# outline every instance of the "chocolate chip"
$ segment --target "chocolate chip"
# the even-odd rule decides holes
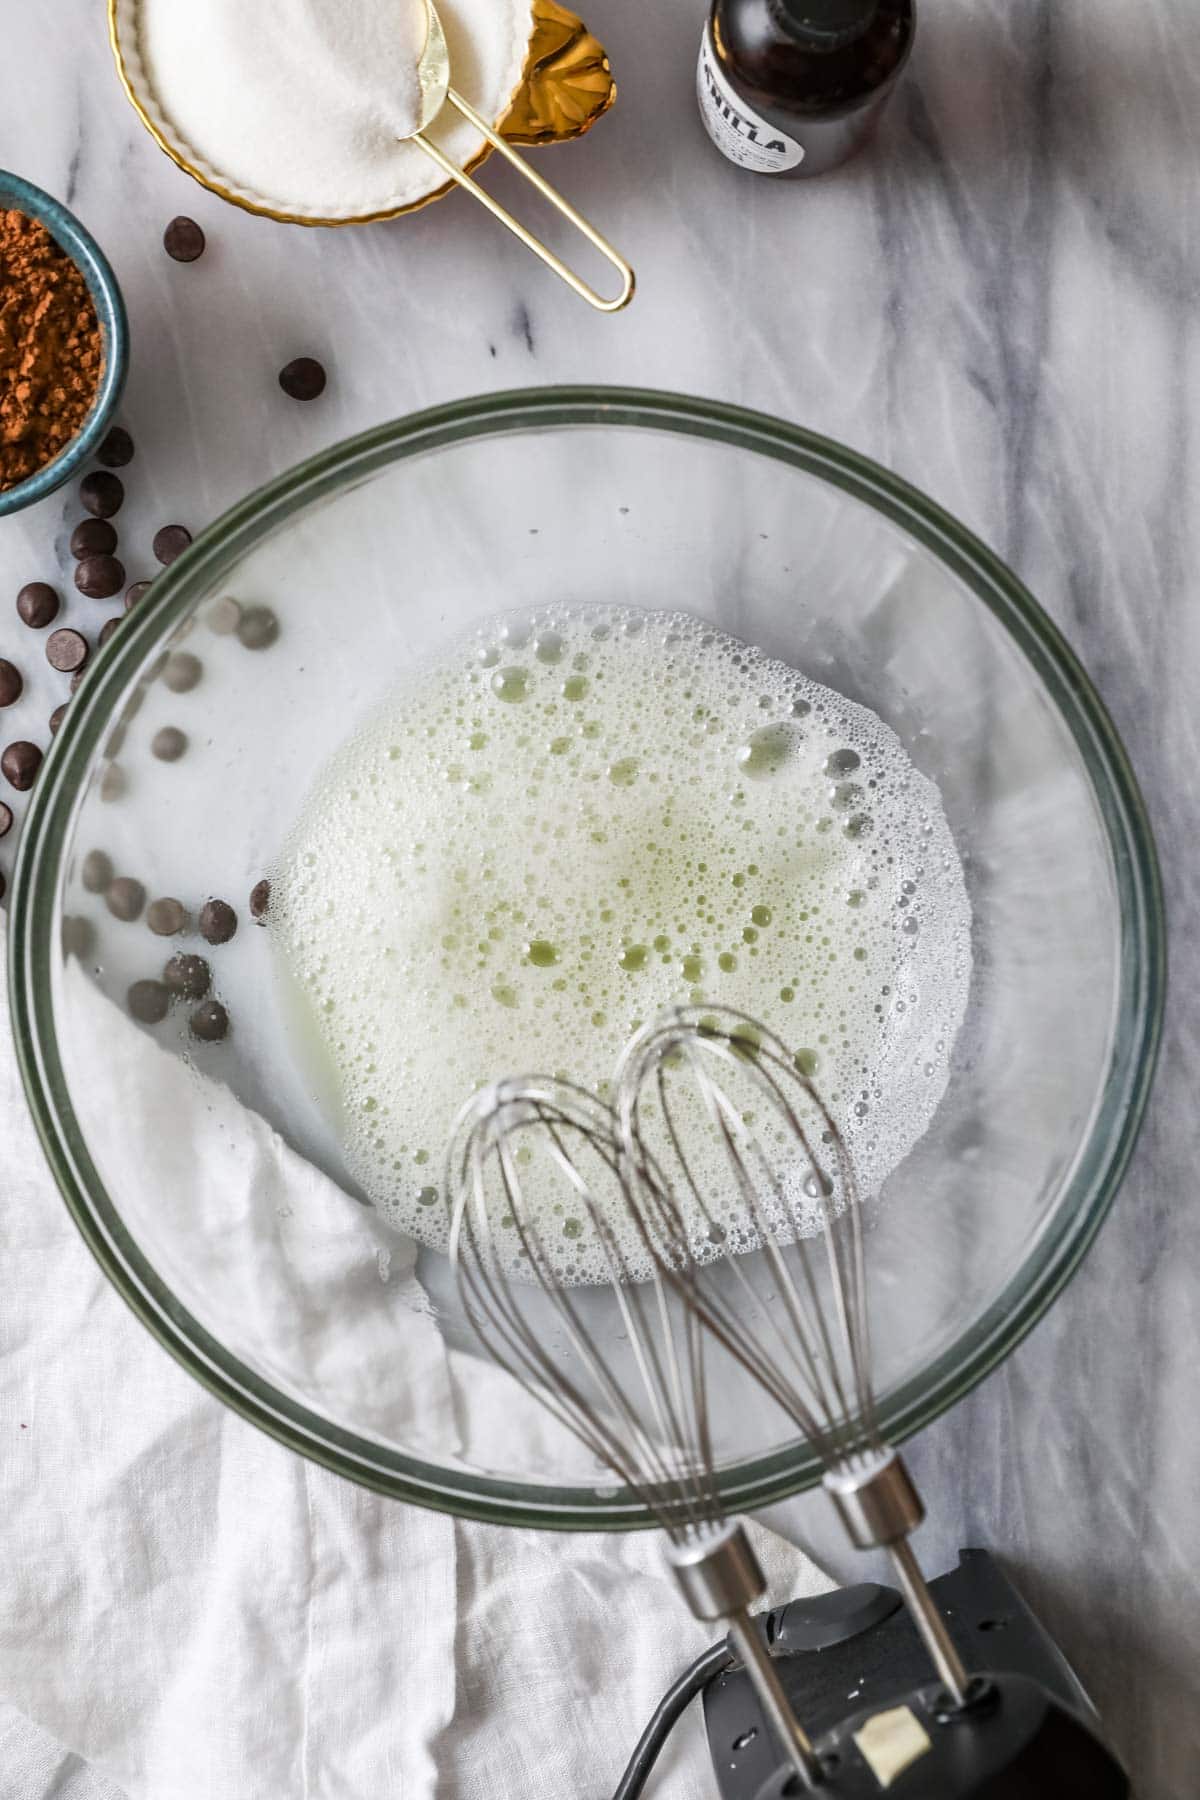
[[[99,785],[99,795],[102,802],[111,803],[123,797],[128,788],[128,778],[124,770],[120,765],[113,763],[105,770]]]
[[[54,631],[46,641],[46,657],[51,667],[63,673],[72,673],[81,669],[86,662],[89,654],[89,647],[86,640],[80,632],[69,628],[61,628]]]
[[[233,908],[223,900],[211,898],[202,905],[199,917],[199,931],[209,944],[218,945],[229,941],[237,930],[237,917]]]
[[[82,669],[78,670],[71,676],[69,684],[69,693],[74,694],[77,690],[84,677],[87,672],[87,665]]]
[[[180,759],[186,751],[188,741],[185,733],[174,726],[164,726],[156,732],[151,742],[151,753],[159,760],[172,763]]]
[[[56,617],[60,606],[59,596],[53,587],[43,582],[32,582],[22,586],[17,595],[16,604],[19,617],[29,628],[42,629]]]
[[[210,999],[202,1002],[191,1014],[189,1024],[192,1034],[203,1041],[216,1042],[223,1040],[228,1033],[229,1019],[226,1008],[218,1001]]]
[[[130,875],[115,875],[104,893],[104,903],[114,918],[118,918],[127,926],[142,914],[142,908],[146,903],[146,889]]]
[[[100,849],[93,849],[86,854],[81,865],[81,880],[85,890],[94,894],[105,892],[113,880],[113,865],[108,855]]]
[[[252,889],[249,898],[249,910],[252,917],[260,923],[264,920],[269,908],[270,890],[270,881],[262,878]]]
[[[288,397],[301,401],[312,401],[324,391],[327,379],[326,372],[322,364],[314,358],[300,357],[291,361],[280,370],[278,378],[280,387]]]
[[[147,910],[147,923],[151,931],[160,936],[175,935],[186,928],[188,921],[188,914],[186,909],[178,899],[171,897],[164,897],[153,900]]]
[[[192,543],[192,535],[186,527],[177,523],[163,526],[155,534],[152,545],[154,555],[161,564],[169,565]]]
[[[0,756],[0,771],[14,788],[22,792],[27,791],[32,787],[42,761],[42,751],[33,743],[22,740],[9,744]]]
[[[205,234],[198,223],[186,215],[180,215],[170,220],[163,234],[163,245],[168,255],[177,262],[188,263],[196,261],[203,254],[206,244]]]
[[[144,580],[133,583],[126,591],[124,602],[124,608],[126,612],[132,610],[142,598],[151,585],[150,581]]]
[[[111,759],[115,759],[120,753],[124,745],[126,733],[126,725],[122,722],[115,727],[109,736],[105,749],[105,755]]]
[[[140,1022],[148,1024],[159,1024],[168,1014],[170,997],[167,989],[161,982],[145,978],[132,984],[128,990],[127,1001],[132,1016]]]
[[[91,472],[82,479],[79,489],[79,497],[86,511],[98,519],[107,520],[119,511],[125,496],[124,485],[118,476],[105,470]]]
[[[134,443],[128,431],[122,427],[116,426],[110,429],[96,452],[97,460],[110,469],[124,467],[131,461],[134,455]]]
[[[55,708],[49,716],[48,724],[51,735],[56,735],[66,714],[68,703],[64,702]]]
[[[95,931],[90,919],[77,915],[65,915],[62,920],[60,930],[60,938],[63,954],[67,957],[73,955],[82,961],[90,955],[95,945]]]
[[[109,555],[116,550],[118,539],[116,530],[108,519],[97,517],[81,521],[73,530],[70,540],[71,554],[77,559],[92,555]]]
[[[0,658],[0,707],[10,706],[18,700],[23,690],[23,678],[15,666],[6,660]]]
[[[118,876],[109,881],[105,894],[105,901],[110,914],[123,922],[132,922],[139,917],[145,904],[145,890],[142,884],[132,877]]]
[[[0,801],[0,837],[6,836],[13,823],[13,814],[11,808],[6,804]]]
[[[180,693],[188,692],[199,683],[202,673],[202,665],[198,657],[188,652],[173,652],[168,657],[162,672],[162,678],[165,684],[172,692]]]
[[[125,569],[118,559],[107,553],[86,556],[77,562],[74,579],[77,589],[87,597],[103,599],[108,598],[119,592],[125,583]]]
[[[236,631],[242,616],[242,610],[239,602],[231,596],[224,596],[213,602],[205,614],[205,621],[212,632],[217,635],[228,636]]]
[[[165,965],[162,972],[163,981],[172,995],[189,1000],[202,1000],[209,992],[211,984],[211,970],[206,960],[199,955],[188,953],[176,953]]]
[[[270,646],[275,642],[279,634],[279,623],[275,613],[265,606],[253,606],[245,609],[237,626],[237,637],[244,647],[255,650]]]
[[[108,619],[101,628],[97,641],[100,648],[104,647],[122,622],[123,615],[116,615]]]

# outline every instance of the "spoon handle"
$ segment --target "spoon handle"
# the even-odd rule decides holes
[[[574,291],[597,310],[610,313],[622,309],[633,296],[635,282],[634,271],[606,239],[453,89],[449,88],[445,97],[490,144],[621,273],[622,285],[616,297],[606,299],[581,278],[421,131],[412,138],[444,173],[471,194]]]

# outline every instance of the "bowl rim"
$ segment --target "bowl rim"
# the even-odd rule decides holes
[[[191,1374],[240,1414],[306,1457],[386,1495],[491,1523],[566,1529],[621,1529],[654,1523],[638,1500],[617,1490],[514,1482],[428,1463],[334,1424],[269,1382],[225,1350],[171,1294],[125,1228],[94,1167],[73,1110],[55,1036],[52,991],[59,876],[84,778],[116,704],[139,665],[235,560],[288,515],[386,465],[461,442],[541,429],[612,425],[708,438],[789,464],[870,505],[933,553],[992,612],[1039,677],[1078,745],[1108,837],[1119,904],[1120,974],[1111,1062],[1089,1130],[1062,1199],[1000,1294],[972,1326],[880,1404],[880,1428],[896,1442],[928,1423],[983,1379],[1029,1332],[1073,1274],[1111,1206],[1137,1137],[1153,1077],[1165,996],[1166,936],[1159,865],[1149,819],[1129,759],[1106,709],[1073,651],[1029,591],[977,537],[917,489],[856,451],[777,418],[715,401],[624,387],[574,386],[504,391],[456,401],[382,424],[326,449],[256,490],[222,515],[155,583],[154,592],[96,659],[47,756],[26,818],[14,878],[9,929],[10,1007],[22,1078],[36,1128],[68,1209],[100,1265],[143,1323]],[[820,1479],[820,1465],[805,1445],[795,1444],[723,1470],[720,1483],[727,1507],[742,1511],[784,1498]]]
[[[16,209],[40,221],[84,276],[103,336],[105,357],[101,380],[90,410],[82,426],[55,457],[17,485],[0,492],[0,517],[15,513],[51,493],[66,482],[91,453],[107,427],[121,395],[128,369],[129,339],[128,317],[117,278],[95,239],[67,207],[44,190],[15,173],[0,168],[0,207]]]

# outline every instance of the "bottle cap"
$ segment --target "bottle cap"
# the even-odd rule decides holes
[[[789,37],[823,51],[838,49],[851,44],[868,29],[878,10],[879,0],[771,0],[770,10]]]

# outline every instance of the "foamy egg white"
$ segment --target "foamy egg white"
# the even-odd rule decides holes
[[[961,865],[934,785],[915,770],[895,735],[874,713],[685,613],[580,607],[494,622],[411,678],[334,758],[306,802],[273,875],[270,929],[288,982],[300,995],[333,1090],[329,1097],[353,1176],[400,1229],[444,1248],[448,1215],[439,1188],[447,1139],[459,1108],[483,1084],[511,1073],[561,1074],[602,1093],[630,1032],[664,1006],[684,1000],[734,1005],[762,1020],[791,1046],[842,1126],[863,1189],[874,1191],[925,1130],[946,1086],[951,1048],[967,1004],[971,919]],[[603,1279],[590,1257],[566,1208],[572,1279]]]

